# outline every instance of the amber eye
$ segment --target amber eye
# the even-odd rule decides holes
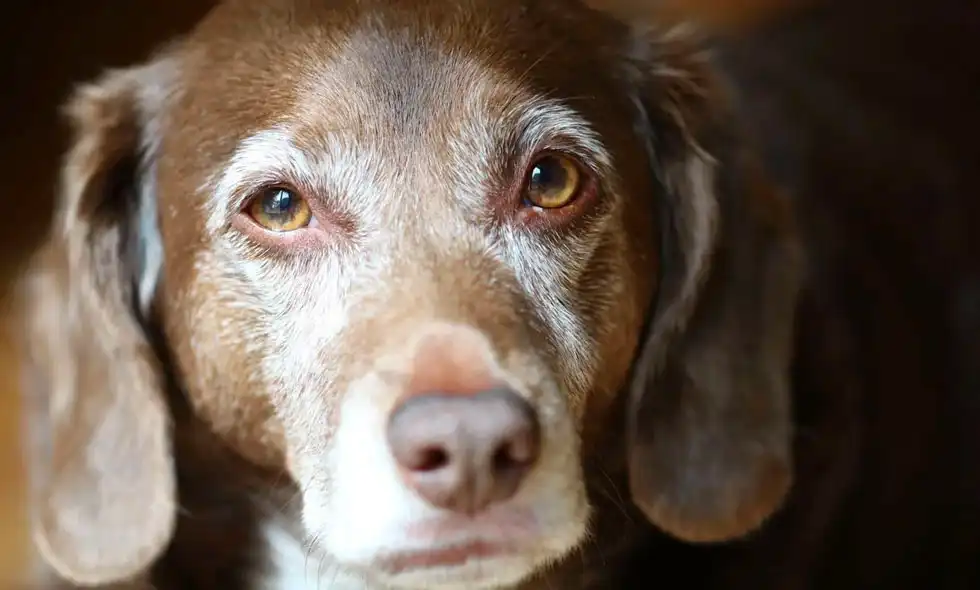
[[[578,195],[581,183],[581,175],[576,164],[569,159],[558,155],[549,155],[539,159],[532,165],[524,191],[524,200],[529,205],[545,209],[561,208],[571,203]]]
[[[248,213],[259,225],[268,230],[276,232],[288,232],[304,228],[312,221],[312,212],[307,202],[292,191],[279,187],[274,187],[265,190],[252,200],[248,207]]]

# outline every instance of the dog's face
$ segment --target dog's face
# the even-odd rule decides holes
[[[303,524],[312,544],[339,565],[390,588],[513,586],[570,552],[587,534],[590,512],[581,461],[593,434],[635,370],[630,453],[634,497],[656,524],[690,540],[729,538],[753,528],[778,505],[788,483],[788,421],[785,378],[794,282],[789,242],[772,198],[741,198],[731,234],[747,235],[735,253],[721,254],[718,221],[728,204],[716,194],[724,181],[696,136],[712,123],[713,94],[696,55],[681,42],[641,33],[572,2],[515,0],[326,2],[241,0],[224,3],[184,40],[144,67],[118,72],[81,91],[73,104],[80,135],[67,164],[59,232],[47,254],[58,281],[43,285],[75,322],[67,336],[41,324],[46,356],[74,363],[71,377],[51,377],[56,458],[69,467],[51,483],[39,526],[42,548],[62,573],[79,581],[111,581],[147,565],[171,535],[175,499],[158,365],[142,326],[158,323],[175,363],[171,368],[196,413],[238,453],[260,467],[287,470],[301,490]],[[59,452],[58,423],[71,415],[87,434]],[[73,459],[81,439],[87,454],[115,460],[111,468]],[[731,276],[708,280],[711,259]],[[124,493],[145,496],[139,505],[119,498]],[[109,418],[88,425],[92,412]]]
[[[584,416],[600,411],[625,381],[653,289],[655,267],[654,182],[641,137],[632,131],[636,110],[601,56],[575,57],[574,44],[590,42],[584,35],[545,35],[565,17],[557,6],[513,6],[386,2],[267,6],[253,14],[228,6],[199,28],[177,68],[182,91],[167,115],[157,167],[164,264],[161,312],[191,400],[225,437],[256,460],[285,461],[302,491],[305,528],[332,558],[403,586],[431,587],[433,569],[462,584],[513,583],[578,544],[589,516],[578,455]],[[471,567],[454,566],[471,544],[489,556]],[[416,466],[418,453],[446,453],[444,466]],[[467,21],[480,22],[478,39]],[[534,455],[508,459],[508,451]]]

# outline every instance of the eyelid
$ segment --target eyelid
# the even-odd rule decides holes
[[[591,175],[598,179],[608,177],[613,173],[611,158],[603,146],[598,152],[583,143],[579,139],[562,134],[553,134],[541,138],[535,142],[524,144],[519,144],[517,149],[519,165],[526,171],[536,161],[550,154],[568,158],[578,164],[580,173]]]
[[[291,192],[297,196],[305,199],[307,191],[293,182],[280,175],[268,174],[256,177],[253,181],[240,185],[235,193],[232,201],[228,205],[233,211],[245,208],[256,198],[273,189],[283,189]]]
[[[287,192],[292,196],[302,200],[308,203],[309,201],[300,190],[284,183],[275,183],[261,186],[247,194],[241,201],[240,210],[247,210],[259,199],[269,196],[275,192]]]
[[[265,186],[269,186],[282,181],[282,176],[265,171],[254,171],[232,178],[227,173],[217,182],[212,190],[208,191],[211,210],[207,220],[207,228],[212,233],[216,233],[228,227],[229,222],[242,212],[247,206],[253,196]]]
[[[527,151],[522,154],[515,169],[518,179],[521,184],[520,191],[526,186],[534,166],[538,162],[549,157],[569,161],[575,166],[580,178],[580,183],[584,184],[587,179],[592,178],[597,182],[606,175],[605,168],[588,152],[580,147],[568,148],[564,146],[555,147],[555,143],[548,143],[534,150]]]

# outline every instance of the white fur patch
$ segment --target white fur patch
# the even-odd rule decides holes
[[[253,590],[371,590],[369,585],[362,577],[346,572],[326,561],[316,553],[310,553],[303,542],[295,537],[287,527],[277,519],[272,518],[266,521],[262,530],[262,534],[267,556],[266,567],[261,570]]]
[[[379,554],[436,547],[448,547],[472,539],[461,532],[455,536],[444,534],[437,538],[405,535],[412,526],[434,521],[445,515],[408,490],[400,480],[392,457],[384,441],[385,414],[379,401],[387,385],[381,380],[369,377],[354,385],[346,396],[340,417],[340,424],[328,452],[321,458],[334,484],[329,491],[316,484],[304,488],[304,524],[321,542],[325,551],[340,562],[367,568]],[[582,481],[574,454],[570,463],[563,460],[567,453],[557,453],[546,447],[542,453],[542,460],[513,500],[497,510],[502,526],[506,526],[507,514],[521,514],[530,526],[524,540],[533,544],[533,550],[506,558],[477,562],[458,568],[403,574],[392,580],[401,588],[471,590],[512,586],[543,566],[561,557],[579,542],[585,533],[585,524],[588,514],[583,491],[568,490],[569,481]],[[556,433],[559,440],[575,440],[567,416],[544,415],[545,429]],[[490,512],[487,519],[499,518]],[[564,490],[553,495],[550,490]]]

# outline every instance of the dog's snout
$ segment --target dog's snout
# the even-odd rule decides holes
[[[395,408],[388,423],[387,436],[391,451],[409,486],[431,505],[458,512],[472,514],[512,497],[537,459],[540,449],[540,427],[535,412],[528,403],[512,391],[505,389],[494,389],[467,396],[438,393],[412,396]]]

